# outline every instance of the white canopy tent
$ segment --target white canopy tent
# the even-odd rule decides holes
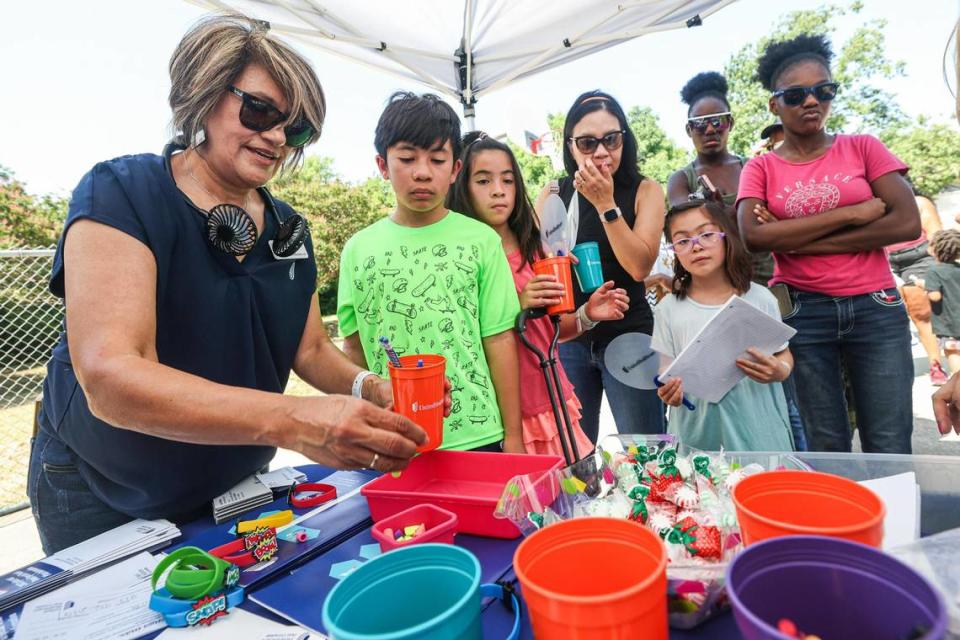
[[[697,26],[708,16],[736,0],[188,0],[209,10],[236,12],[269,22],[270,29],[291,41],[308,45],[411,79],[458,100],[462,104],[468,128],[472,128],[475,102],[482,96],[521,79],[637,37],[654,32]]]

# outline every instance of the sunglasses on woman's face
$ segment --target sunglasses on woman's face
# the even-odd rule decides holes
[[[239,119],[243,126],[257,132],[263,132],[273,128],[289,119],[289,115],[284,113],[269,103],[231,85],[227,88],[242,100]],[[285,141],[286,146],[295,148],[303,146],[316,133],[314,128],[307,120],[301,119],[284,127]]]
[[[610,132],[599,138],[592,136],[579,136],[568,139],[574,143],[579,151],[585,154],[591,154],[595,152],[598,146],[602,144],[607,151],[612,151],[618,149],[623,145],[624,130]]]
[[[705,133],[708,127],[712,126],[715,131],[722,132],[730,128],[732,121],[732,116],[730,112],[718,113],[695,117],[688,118],[688,125],[694,130],[701,134]]]
[[[798,106],[802,104],[808,95],[813,95],[818,102],[828,102],[833,100],[836,96],[840,85],[836,82],[824,82],[813,86],[805,87],[793,87],[775,91],[772,95],[776,98],[781,98],[785,105],[790,106]]]

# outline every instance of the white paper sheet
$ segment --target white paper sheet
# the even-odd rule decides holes
[[[105,532],[59,552],[43,561],[64,569],[72,569],[77,572],[111,561],[137,551],[148,549],[179,536],[179,530],[170,522],[166,520],[151,521],[138,519]]]
[[[914,471],[891,476],[863,481],[859,483],[873,491],[884,501],[886,509],[884,528],[883,549],[889,549],[914,542],[920,538],[920,492]]]
[[[160,558],[145,552],[30,602],[25,605],[16,630],[15,640],[98,640],[135,638],[162,628],[164,623],[161,615],[149,609],[148,603],[151,592],[150,577]]]
[[[709,402],[718,403],[745,375],[736,365],[736,359],[745,355],[748,348],[753,347],[764,353],[770,354],[780,351],[785,343],[796,333],[794,329],[770,316],[738,296],[733,296],[697,334],[659,377],[664,382],[677,377],[682,379],[684,393]]]
[[[309,633],[300,627],[286,625],[274,622],[241,609],[231,609],[226,616],[222,617],[199,634],[197,629],[183,628],[169,628],[159,635],[157,640],[188,640],[202,636],[202,640],[236,640],[240,638],[248,640],[314,640],[321,640],[324,636],[314,633]]]
[[[277,489],[289,487],[296,482],[300,482],[306,479],[306,474],[291,467],[287,466],[265,473],[258,473],[256,476],[261,484],[271,489]]]

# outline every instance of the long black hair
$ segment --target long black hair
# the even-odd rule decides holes
[[[626,116],[620,104],[610,95],[598,89],[581,94],[575,101],[566,115],[563,132],[563,162],[567,175],[572,177],[579,168],[570,147],[574,127],[587,114],[601,110],[606,110],[617,118],[620,127],[624,132],[620,165],[613,177],[615,184],[628,187],[638,185],[644,178],[638,168],[638,146],[636,138],[630,127]]]
[[[516,193],[513,208],[507,222],[508,227],[517,237],[522,258],[520,268],[541,258],[542,252],[540,234],[536,222],[534,207],[527,194],[521,170],[513,153],[507,145],[479,131],[473,131],[466,134],[462,141],[462,168],[447,195],[445,206],[449,209],[462,213],[472,218],[480,220],[470,194],[470,183],[473,159],[477,153],[484,151],[501,151],[507,154],[514,174]]]

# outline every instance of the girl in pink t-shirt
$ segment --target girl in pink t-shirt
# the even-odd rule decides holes
[[[840,369],[846,366],[852,385],[863,451],[909,453],[912,424],[912,364],[907,317],[883,247],[919,237],[921,224],[912,192],[903,176],[908,168],[873,136],[828,134],[824,128],[838,85],[832,79],[829,64],[833,52],[824,36],[800,36],[792,40],[769,45],[758,63],[758,77],[770,92],[769,109],[782,120],[786,140],[777,150],[750,160],[741,174],[738,195],[738,219],[746,246],[750,251],[772,250],[776,265],[771,285],[786,287],[792,308],[784,310],[784,320],[799,331],[791,342],[800,409],[811,449],[849,451],[852,446]]]
[[[473,132],[464,137],[463,167],[448,197],[448,207],[482,221],[500,233],[523,309],[557,304],[564,288],[553,276],[535,275],[530,264],[543,256],[533,208],[526,193],[519,167],[510,149],[504,144],[479,132]],[[523,437],[527,453],[563,455],[557,424],[537,357],[518,341]],[[575,314],[565,315],[561,321],[561,340],[572,339],[600,321],[621,319],[630,305],[626,292],[607,282],[599,288]],[[581,406],[558,360],[563,395],[572,423],[577,446],[582,457],[595,447],[580,427]],[[553,335],[553,325],[546,316],[527,323],[526,337],[545,353]]]

